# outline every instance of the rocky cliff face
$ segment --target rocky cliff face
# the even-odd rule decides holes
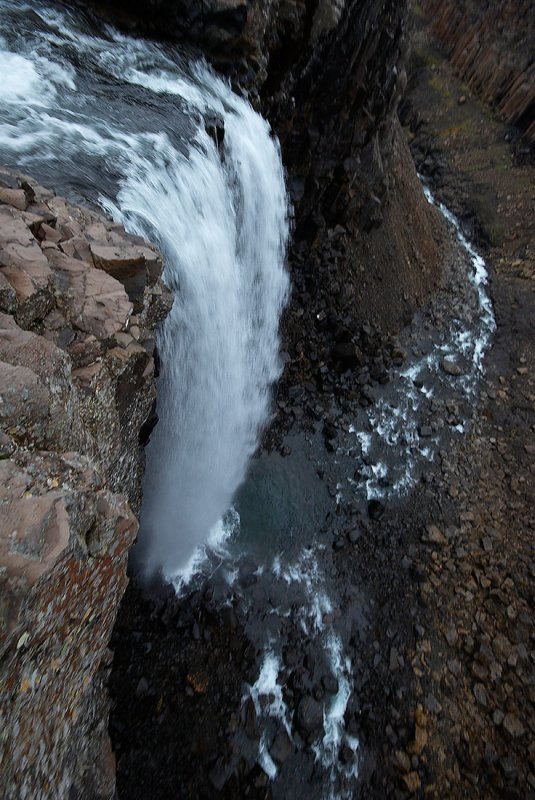
[[[24,177],[0,171],[0,379],[2,387],[0,410],[0,761],[1,765],[0,792],[4,798],[111,797],[114,784],[113,758],[107,734],[107,699],[102,685],[110,660],[107,648],[118,605],[126,586],[126,554],[136,535],[143,463],[139,435],[148,419],[155,399],[153,329],[170,308],[170,296],[159,279],[163,265],[158,254],[143,242],[94,212],[74,206]]]
[[[468,86],[472,90],[497,108],[508,123],[515,124],[524,131],[528,140],[535,143],[535,63],[533,57],[535,50],[535,7],[531,0],[454,0],[422,0],[421,6],[430,22],[431,32],[445,48],[447,56],[457,73]]]
[[[269,119],[280,138],[296,220],[292,268],[293,278],[307,283],[312,303],[318,299],[315,286],[333,287],[331,308],[324,309],[334,320],[350,314],[356,323],[371,321],[386,332],[400,329],[434,285],[439,267],[440,222],[423,195],[397,119],[397,105],[406,85],[405,63],[408,3],[395,0],[247,0],[213,0],[200,4],[184,0],[139,0],[129,8],[128,22],[139,29],[198,44],[214,64],[230,75]],[[114,0],[114,16],[125,6],[122,0]]]
[[[423,194],[398,123],[397,106],[406,84],[405,70],[407,11],[406,2],[346,2],[339,14],[330,15],[330,24],[315,38],[309,38],[308,46],[276,83],[267,76],[274,93],[264,101],[280,135],[284,155],[291,175],[290,187],[295,206],[298,273],[313,272],[324,286],[334,287],[332,311],[340,319],[349,314],[358,322],[371,321],[387,332],[399,329],[430,290],[438,272],[440,223]]]

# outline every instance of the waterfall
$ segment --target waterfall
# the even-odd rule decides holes
[[[130,231],[145,236],[159,247],[165,258],[164,279],[174,293],[173,309],[157,335],[162,368],[158,384],[158,423],[148,447],[140,536],[135,554],[140,570],[148,575],[158,571],[171,579],[221,520],[243,478],[269,411],[270,388],[279,375],[278,322],[288,291],[288,278],[283,265],[288,233],[287,203],[279,147],[266,122],[203,63],[188,64],[173,49],[118,34],[109,26],[91,34],[81,14],[51,5],[32,6],[12,0],[0,1],[0,159],[18,165],[68,195],[97,202]],[[206,132],[206,120],[216,118],[225,135],[216,141]]]

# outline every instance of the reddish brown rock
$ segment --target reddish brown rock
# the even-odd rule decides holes
[[[107,647],[119,602],[126,587],[126,557],[137,532],[143,462],[138,434],[155,400],[152,328],[166,315],[171,298],[159,279],[163,262],[154,250],[95,212],[73,206],[30,181],[0,172],[0,184],[11,187],[0,196],[0,292],[0,725],[0,793],[4,798],[81,796],[110,799],[114,792],[114,761],[107,733],[108,703],[104,679],[111,660]],[[125,265],[139,289],[135,339],[127,331],[133,306],[122,281],[108,273]],[[115,258],[109,270],[95,267],[90,247],[104,254],[112,246]]]

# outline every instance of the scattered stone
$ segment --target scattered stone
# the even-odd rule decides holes
[[[427,543],[439,545],[443,546],[447,544],[447,540],[443,533],[435,524],[426,526],[426,529],[421,538],[422,542]]]
[[[383,516],[385,509],[384,504],[379,500],[374,498],[368,502],[368,513],[369,517],[373,520],[379,520]]]
[[[409,744],[406,751],[411,755],[420,755],[427,744],[428,738],[428,734],[425,728],[417,723],[415,726],[415,730],[414,739]]]
[[[295,749],[294,745],[288,736],[285,730],[281,730],[277,734],[270,750],[270,754],[276,764],[281,765],[294,753]]]
[[[458,639],[458,633],[455,627],[450,627],[443,633],[449,645],[454,646]]]
[[[402,776],[402,780],[406,787],[408,791],[412,794],[416,792],[420,789],[421,785],[421,781],[419,775],[415,770],[409,773]]]
[[[454,361],[446,358],[442,360],[441,365],[442,370],[448,375],[456,377],[462,375],[463,371],[461,367]]]
[[[487,705],[487,696],[485,688],[482,683],[476,683],[473,688],[473,693],[476,700],[481,706],[486,707]]]
[[[438,701],[433,694],[428,694],[424,701],[426,709],[430,712],[434,714],[440,714],[442,710],[442,705]]]
[[[503,726],[510,736],[515,739],[521,737],[524,733],[524,727],[519,719],[515,714],[511,713],[507,713],[503,720]]]
[[[323,723],[323,706],[310,696],[306,696],[300,702],[297,709],[297,722],[299,730],[307,737],[321,730]]]
[[[329,674],[322,677],[321,683],[325,692],[332,695],[336,695],[339,690],[339,682],[333,675]]]
[[[362,534],[359,528],[352,528],[348,533],[348,538],[350,542],[350,543],[354,544],[358,542],[361,537]]]
[[[394,765],[397,770],[403,773],[409,773],[411,770],[411,763],[409,755],[405,752],[399,750],[395,752],[393,762],[394,760]]]
[[[504,714],[502,710],[496,709],[494,711],[492,716],[493,722],[496,726],[500,726],[502,723],[504,719]]]

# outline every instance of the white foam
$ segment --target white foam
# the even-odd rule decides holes
[[[258,677],[253,685],[248,687],[248,692],[254,703],[256,713],[258,717],[269,716],[277,720],[282,724],[291,739],[292,735],[290,720],[291,716],[288,707],[283,698],[282,688],[277,682],[278,675],[282,668],[282,663],[280,657],[274,654],[271,643],[267,645]]]
[[[277,767],[268,750],[267,743],[267,738],[264,732],[261,737],[259,747],[258,762],[260,766],[269,778],[273,780],[276,778],[278,771]]]
[[[175,75],[171,75],[161,69],[149,74],[133,68],[123,73],[124,79],[131,83],[145,87],[156,93],[176,95],[200,111],[206,111],[209,107],[206,97],[202,92],[187,81]],[[223,106],[219,101],[214,109],[223,113]]]
[[[435,387],[427,383],[417,390],[413,382],[422,375],[428,373],[436,375],[437,382],[448,380],[439,368],[442,359],[462,360],[470,365],[466,373],[455,379],[455,386],[469,398],[474,398],[483,366],[483,359],[496,326],[491,301],[486,290],[488,282],[488,271],[484,261],[464,235],[456,218],[443,204],[437,203],[428,187],[423,183],[424,193],[429,202],[435,204],[454,229],[459,242],[469,256],[471,267],[467,278],[474,289],[478,310],[473,319],[465,322],[455,319],[451,321],[447,340],[437,343],[433,351],[414,360],[403,368],[394,378],[395,401],[388,403],[380,400],[367,412],[371,433],[359,431],[355,424],[349,425],[349,432],[355,435],[364,457],[375,457],[375,462],[362,470],[368,499],[383,497],[387,494],[402,495],[409,491],[418,477],[417,458],[422,457],[429,461],[434,460],[435,452],[428,444],[424,449],[419,446],[418,413],[424,397],[428,402],[435,395]],[[396,448],[396,454],[391,460],[396,464],[390,472],[381,456],[389,448]],[[466,425],[459,424],[451,429],[463,434]],[[439,436],[434,434],[430,441],[437,445]]]
[[[35,65],[32,61],[20,55],[9,52],[0,52],[0,72],[2,76],[0,96],[3,103],[11,103],[30,102],[34,105],[43,105],[43,98],[39,91],[40,78]]]
[[[324,734],[322,740],[313,747],[316,758],[329,773],[329,785],[324,796],[330,800],[348,800],[354,796],[354,782],[358,776],[358,762],[356,756],[359,745],[357,738],[348,736],[345,731],[345,714],[351,693],[351,686],[349,678],[351,671],[351,663],[349,658],[344,659],[341,639],[331,630],[327,635],[324,647],[329,656],[329,661],[332,673],[338,682],[338,692],[332,697],[327,699],[324,708]],[[354,761],[345,768],[339,757],[340,748],[345,743],[355,754]]]
[[[213,526],[206,541],[196,547],[186,564],[174,573],[169,575],[169,579],[179,595],[186,590],[196,576],[203,572],[207,562],[213,555],[218,556],[221,561],[228,556],[227,544],[239,534],[240,520],[239,513],[233,507]],[[225,570],[225,577],[228,584],[233,585],[238,576],[238,568]]]

